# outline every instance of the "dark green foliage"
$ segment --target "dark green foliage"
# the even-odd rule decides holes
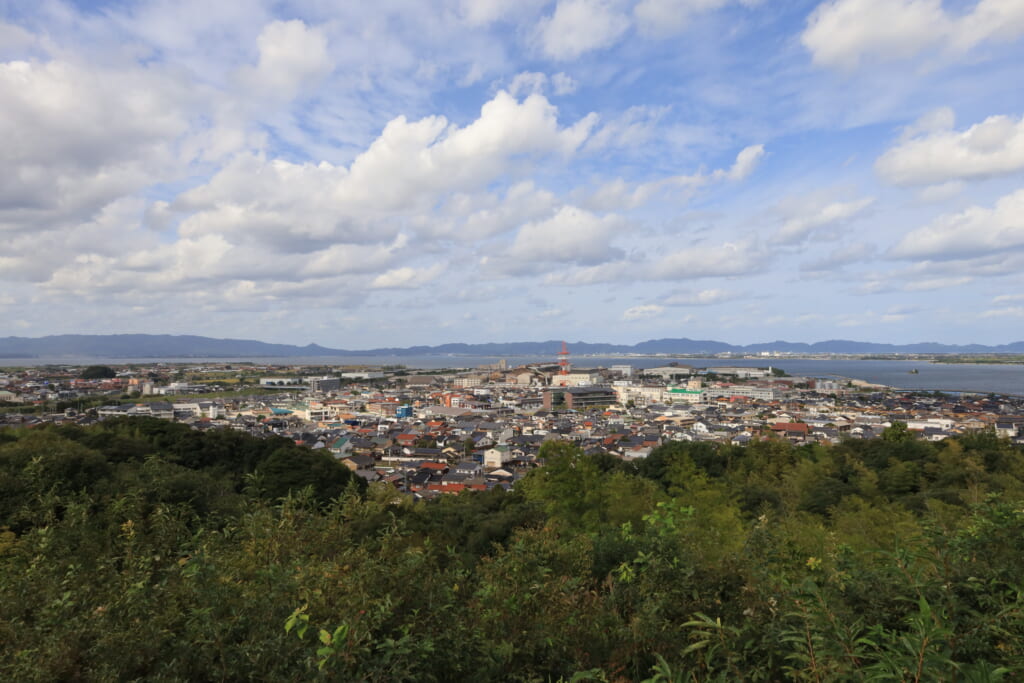
[[[116,377],[116,373],[111,367],[100,365],[93,365],[84,369],[80,376],[83,379],[107,379]]]
[[[548,464],[517,483],[515,491],[473,492],[417,504],[385,485],[366,487],[328,455],[276,438],[261,440],[230,431],[199,432],[162,420],[115,420],[88,428],[54,427],[0,432],[0,677],[4,680],[352,680],[379,681],[711,680],[990,681],[1018,679],[1024,668],[1024,453],[990,433],[930,444],[903,436],[825,448],[769,439],[745,447],[669,443],[636,464],[582,453],[570,443],[549,442],[541,452]]]

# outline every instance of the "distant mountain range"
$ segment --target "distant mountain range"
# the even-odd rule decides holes
[[[36,338],[16,337],[0,338],[0,358],[12,359],[47,358],[155,358],[330,357],[456,355],[507,356],[555,356],[561,348],[561,341],[470,344],[455,343],[436,346],[420,346],[358,350],[331,349],[315,344],[303,346],[267,343],[253,340],[219,339],[197,336],[120,334],[116,335],[59,335]],[[924,353],[976,354],[985,353],[1024,353],[1024,341],[995,346],[979,345],[949,345],[929,342],[899,345],[840,340],[823,341],[811,344],[780,341],[739,346],[717,341],[680,338],[645,341],[634,345],[575,342],[568,345],[573,355],[617,354],[624,353],[651,354],[754,353],[764,351],[803,353],[873,354]]]

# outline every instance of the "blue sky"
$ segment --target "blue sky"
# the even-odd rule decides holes
[[[367,3],[178,0],[78,2],[0,0],[0,140],[0,331],[0,335],[133,332],[195,334],[350,348],[559,338],[626,343],[661,337],[711,338],[736,343],[843,338],[884,342],[1007,343],[1024,337],[1024,0],[445,0],[385,0]]]

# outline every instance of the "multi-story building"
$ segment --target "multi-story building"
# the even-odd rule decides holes
[[[317,378],[309,378],[307,381],[311,390],[315,392],[325,393],[340,390],[341,386],[341,378],[325,376]]]
[[[556,410],[560,409],[573,410],[580,410],[588,407],[613,405],[619,401],[615,390],[609,387],[568,387],[548,389],[543,394],[543,406],[545,410]]]

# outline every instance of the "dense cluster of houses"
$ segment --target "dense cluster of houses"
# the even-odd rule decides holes
[[[539,366],[412,374],[408,371],[349,373],[347,378],[303,377],[303,368],[257,368],[268,374],[253,383],[258,393],[243,397],[213,398],[151,394],[147,400],[115,401],[86,410],[33,414],[10,409],[41,393],[56,397],[122,395],[140,376],[157,383],[168,367],[136,368],[109,380],[76,380],[72,368],[65,379],[50,369],[0,374],[0,401],[18,396],[0,416],[0,424],[28,426],[45,422],[87,423],[119,416],[148,416],[185,422],[197,429],[232,428],[259,436],[277,434],[314,449],[324,449],[368,481],[388,481],[400,489],[421,497],[508,486],[542,463],[537,454],[546,440],[571,441],[588,454],[602,453],[627,460],[646,457],[655,447],[670,441],[703,441],[744,445],[756,439],[777,438],[799,444],[875,438],[895,421],[903,422],[922,439],[940,440],[969,431],[991,428],[1004,437],[1024,443],[1024,399],[984,395],[912,394],[849,385],[846,381],[778,376],[765,368],[697,368],[673,364],[638,373],[628,366],[585,371]],[[196,376],[196,368],[178,368],[174,375]]]

